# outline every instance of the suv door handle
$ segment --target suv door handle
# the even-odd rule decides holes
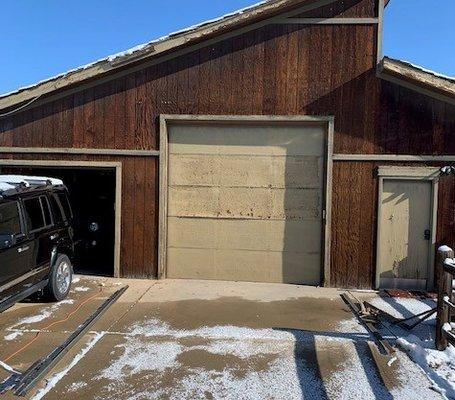
[[[29,250],[29,246],[22,246],[24,247],[19,247],[17,250],[18,253],[21,253],[26,251]]]

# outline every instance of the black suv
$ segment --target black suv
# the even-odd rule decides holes
[[[61,180],[51,178],[14,175],[0,175],[0,312],[36,292],[41,291],[50,299],[60,301],[66,297],[70,289],[73,271],[71,261],[74,249],[73,238],[73,231],[71,227],[72,213],[66,188]]]

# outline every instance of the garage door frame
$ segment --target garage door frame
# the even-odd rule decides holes
[[[248,116],[216,115],[160,115],[160,149],[159,158],[160,162],[159,169],[159,218],[158,241],[158,279],[166,279],[167,267],[167,236],[168,196],[169,142],[169,134],[168,125],[173,124],[192,124],[197,123],[212,124],[265,124],[269,123],[274,125],[285,124],[304,124],[309,122],[326,124],[326,135],[324,200],[325,206],[323,212],[323,230],[321,234],[323,238],[323,269],[321,279],[323,286],[330,286],[330,251],[331,219],[332,176],[333,154],[334,116],[277,116],[255,115]]]
[[[106,161],[107,162],[98,161],[82,161],[60,160],[24,160],[0,159],[0,166],[18,166],[31,167],[35,166],[40,167],[52,167],[73,168],[82,169],[105,168],[115,169],[115,177],[116,181],[115,194],[115,231],[114,254],[114,277],[120,277],[120,260],[121,238],[121,221],[122,199],[122,162]]]

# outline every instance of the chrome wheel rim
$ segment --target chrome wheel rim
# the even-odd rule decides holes
[[[58,266],[56,275],[57,287],[60,293],[66,293],[66,292],[69,288],[71,281],[71,270],[70,266],[67,262],[63,261]]]

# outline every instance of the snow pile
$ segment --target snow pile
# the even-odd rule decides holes
[[[455,348],[451,345],[444,351],[439,351],[428,347],[428,342],[424,342],[415,335],[410,335],[397,339],[397,342],[424,371],[435,385],[435,388],[448,398],[455,399]]]

